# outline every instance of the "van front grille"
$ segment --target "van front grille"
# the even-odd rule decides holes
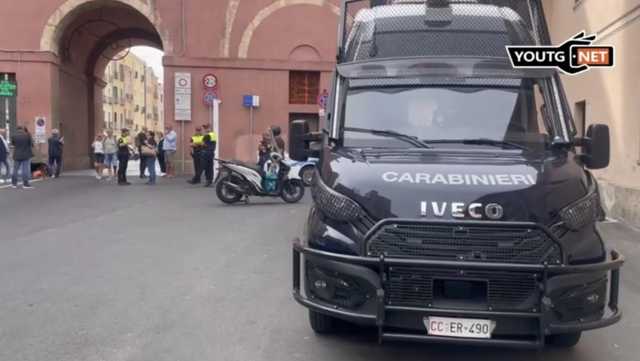
[[[502,271],[466,271],[451,269],[438,269],[414,267],[390,267],[388,271],[385,286],[387,298],[387,304],[397,306],[432,308],[439,308],[434,302],[435,297],[434,280],[465,280],[487,282],[486,294],[486,303],[480,305],[483,309],[501,311],[533,311],[539,308],[540,291],[538,285],[540,275],[522,272]]]
[[[559,245],[542,230],[534,227],[514,226],[479,225],[475,224],[471,226],[456,224],[398,222],[386,224],[381,227],[370,236],[367,242],[367,256],[378,257],[383,254],[385,257],[435,260],[468,261],[502,263],[539,264],[547,262],[551,264],[561,264],[561,254]]]

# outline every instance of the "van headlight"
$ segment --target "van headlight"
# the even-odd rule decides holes
[[[574,231],[580,230],[586,226],[593,223],[600,218],[600,198],[596,188],[593,186],[588,195],[566,207],[560,211],[560,216],[566,227]]]
[[[312,195],[318,209],[324,214],[331,219],[339,221],[352,221],[357,219],[363,215],[363,210],[357,203],[348,197],[332,189],[324,183],[319,174],[314,177],[314,184],[312,190]]]

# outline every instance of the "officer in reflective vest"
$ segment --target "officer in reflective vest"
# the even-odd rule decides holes
[[[188,182],[191,184],[199,184],[201,181],[202,166],[201,168],[202,161],[201,161],[204,148],[204,136],[202,133],[202,127],[197,127],[194,134],[191,138],[191,147],[192,151],[191,154],[193,159],[194,173],[194,177]]]
[[[211,130],[210,129],[210,125],[206,124],[203,126],[204,130],[204,147],[201,160],[202,162],[202,170],[205,174],[206,182],[205,187],[211,187],[213,183],[214,169],[214,162],[216,149],[218,138],[217,133]]]
[[[124,128],[121,131],[121,136],[117,138],[118,156],[118,185],[131,185],[127,180],[126,176],[129,158],[130,156],[130,148],[131,142],[129,137],[129,133],[128,129]]]

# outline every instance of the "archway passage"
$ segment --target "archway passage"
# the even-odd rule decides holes
[[[105,115],[103,109],[104,89],[108,82],[105,78],[105,70],[110,61],[120,59],[132,46],[143,45],[163,50],[163,43],[160,33],[154,24],[155,18],[139,0],[101,0],[95,1],[69,0],[75,7],[67,8],[64,16],[54,15],[55,22],[53,31],[51,19],[40,45],[48,47],[59,56],[59,61],[57,81],[58,88],[53,91],[58,95],[53,104],[52,128],[59,128],[65,140],[65,168],[70,169],[86,168],[90,165],[90,144],[96,133],[105,127]]]

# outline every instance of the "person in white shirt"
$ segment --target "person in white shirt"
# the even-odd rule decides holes
[[[118,149],[117,138],[114,136],[112,128],[107,130],[107,135],[104,140],[103,145],[104,143],[105,161],[104,166],[107,168],[109,177],[108,176],[108,180],[111,180],[117,170],[118,163],[117,154]]]
[[[104,164],[105,157],[104,148],[104,142],[102,134],[98,134],[95,140],[92,145],[94,157],[94,164],[96,172],[96,179],[101,180],[103,176]]]
[[[166,167],[166,171],[167,177],[174,178],[176,174],[175,169],[175,165],[177,146],[177,134],[173,129],[171,125],[167,125],[164,140],[163,146],[164,156]]]

